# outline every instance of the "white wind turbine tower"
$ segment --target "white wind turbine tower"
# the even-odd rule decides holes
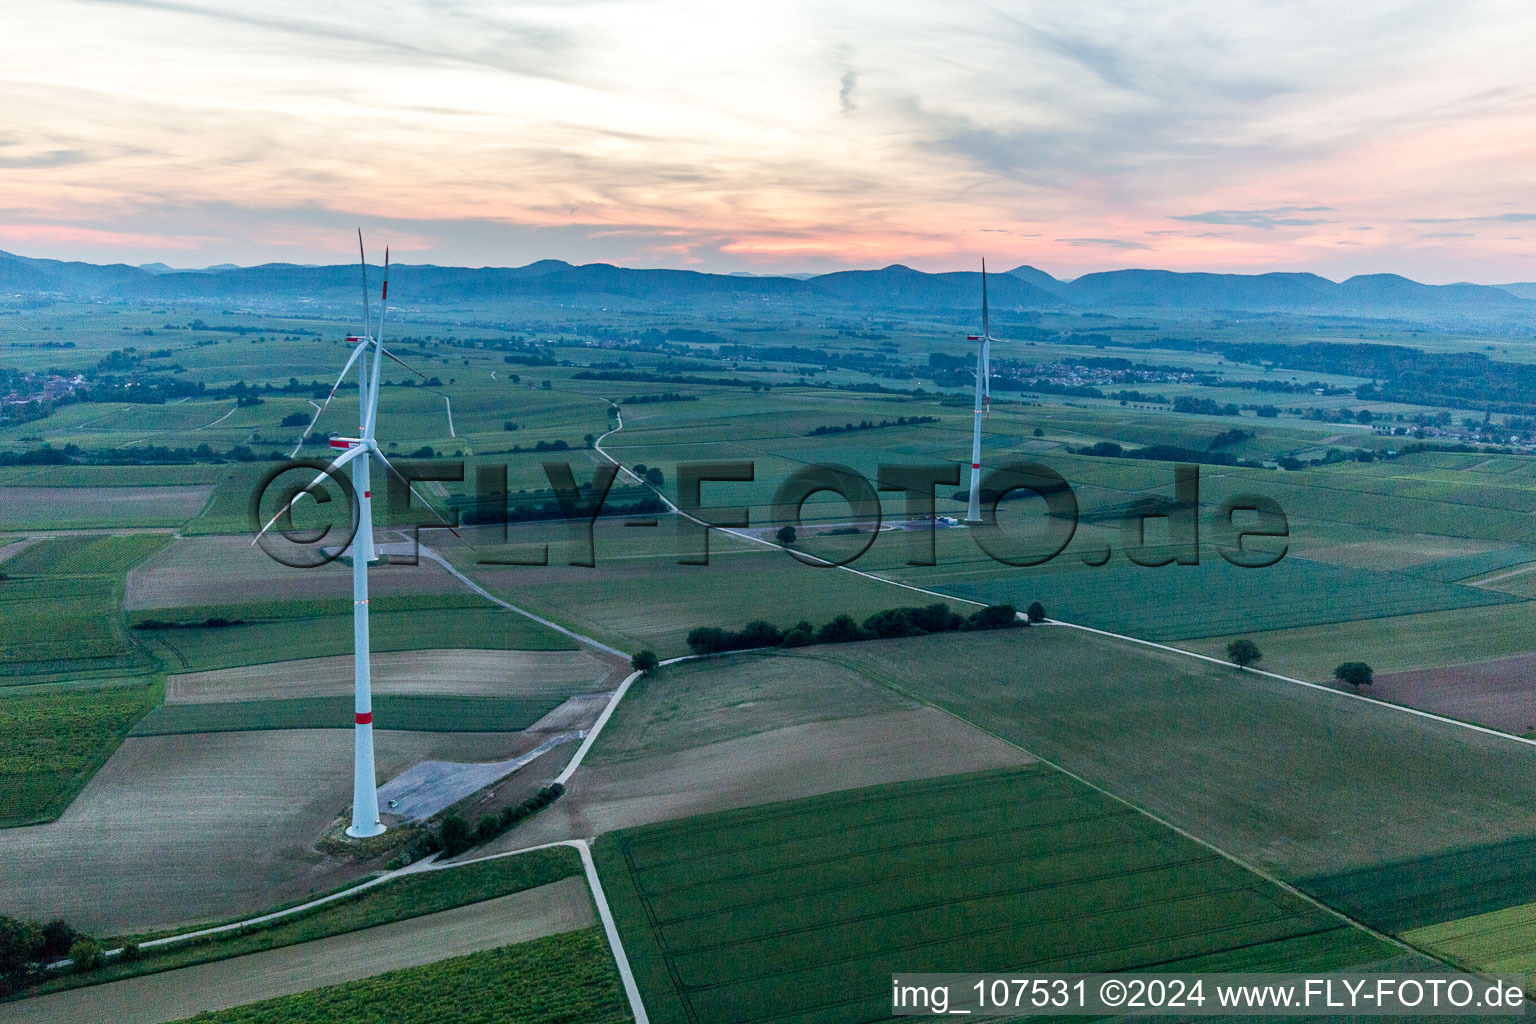
[[[985,263],[983,258],[982,265],[982,311],[983,329],[981,334],[968,336],[967,340],[978,342],[977,357],[973,438],[968,511],[966,517],[967,522],[980,522],[981,436],[983,416],[989,411],[990,397],[990,343],[994,340],[990,334]]]
[[[374,437],[381,363],[386,357],[422,375],[382,347],[381,337],[387,299],[389,256],[386,248],[378,337],[373,335],[361,233],[358,234],[364,293],[364,332],[346,339],[355,346],[334,386],[301,438],[296,453],[353,367],[357,363],[359,386],[359,437],[331,439],[330,446],[346,450],[278,512],[257,535],[254,544],[302,497],[341,467],[350,463],[358,507],[358,526],[352,542],[355,684],[354,717],[354,781],[351,825],[345,831],[354,838],[373,837],[385,831],[378,812],[372,721],[368,602],[368,566],[375,556],[371,510],[370,460],[365,455],[378,459],[385,470],[398,479],[404,480],[383,455]]]

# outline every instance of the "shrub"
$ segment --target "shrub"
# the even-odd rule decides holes
[[[816,642],[821,643],[842,643],[876,638],[876,634],[871,630],[864,629],[850,615],[842,614],[822,626],[816,635]]]
[[[734,635],[733,645],[740,648],[749,648],[778,646],[782,640],[782,633],[777,627],[763,620],[754,620],[746,625],[743,630]]]
[[[1039,623],[1044,621],[1046,617],[1046,612],[1042,603],[1038,601],[1034,601],[1028,607],[1026,611],[1026,615],[1029,622],[1034,623]]]
[[[775,536],[779,543],[786,546],[794,544],[797,538],[797,533],[795,527],[790,525],[785,525],[778,529]]]
[[[647,648],[636,653],[631,660],[631,665],[634,670],[644,673],[652,671],[659,666],[659,658],[655,652]]]
[[[1012,627],[1017,624],[1017,610],[1013,604],[1001,604],[999,605],[988,605],[971,615],[967,623],[967,629],[986,630]]]
[[[814,632],[807,623],[802,623],[785,632],[782,647],[791,648],[806,646],[815,642]]]
[[[920,635],[925,635],[928,631],[914,624],[910,613],[911,609],[898,608],[884,610],[869,617],[863,624],[864,629],[872,632],[882,639]]]
[[[458,815],[449,815],[443,821],[438,832],[438,838],[445,856],[452,857],[458,855],[474,845],[475,839],[466,821]]]
[[[689,632],[686,641],[691,650],[696,654],[710,654],[730,649],[728,646],[730,635],[727,631],[716,627],[699,627]]]
[[[102,959],[101,950],[93,940],[83,937],[76,940],[69,949],[69,956],[73,963],[73,969],[82,972],[93,970],[100,966]]]
[[[38,966],[42,957],[43,943],[42,930],[36,922],[0,916],[0,993],[10,993],[20,987]]]
[[[122,946],[121,956],[124,961],[135,961],[141,958],[142,951],[138,943],[131,941],[125,941]]]
[[[60,919],[54,919],[41,927],[40,934],[42,943],[41,954],[45,960],[56,960],[65,957],[76,940],[82,936]]]

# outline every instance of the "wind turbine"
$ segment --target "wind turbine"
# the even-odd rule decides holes
[[[985,264],[984,258],[982,264],[982,311],[983,329],[981,334],[968,336],[966,340],[978,342],[977,357],[974,418],[969,500],[966,522],[982,522],[980,508],[981,450],[981,435],[983,416],[989,412],[990,398],[990,344],[993,340],[990,333]]]
[[[345,339],[355,346],[335,384],[300,439],[300,448],[355,363],[358,368],[359,394],[359,435],[354,438],[331,438],[331,447],[345,450],[309,486],[295,495],[258,533],[253,545],[301,498],[342,466],[351,464],[352,481],[358,503],[358,525],[352,541],[355,685],[354,714],[354,781],[351,823],[345,832],[356,839],[380,835],[386,829],[379,817],[373,741],[368,608],[368,566],[375,556],[371,509],[370,460],[370,454],[396,479],[405,480],[383,455],[375,439],[375,431],[381,363],[386,357],[420,374],[382,346],[383,323],[387,301],[389,254],[386,248],[378,337],[373,336],[362,236],[359,229],[359,247],[363,289],[364,333]]]

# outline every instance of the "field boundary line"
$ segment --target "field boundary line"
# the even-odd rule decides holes
[[[632,655],[572,630],[526,609],[519,607],[492,594],[450,563],[445,557],[426,544],[418,544],[419,551],[438,564],[475,593],[499,606],[519,614],[578,642],[601,650],[611,655],[628,660]]]
[[[649,1019],[603,889],[587,840],[578,838],[550,842],[446,864],[438,863],[424,870],[443,871],[557,847],[574,847],[580,856],[593,898],[635,1019],[635,1024],[649,1024]]]
[[[1245,668],[1216,657],[1140,638],[1063,620],[1047,618],[1044,623],[1088,632],[1216,664],[1262,675],[1281,681],[1361,701],[1415,716],[1536,747],[1536,740],[1415,708],[1261,669]],[[944,600],[985,607],[985,603],[939,592],[824,560],[808,554],[791,552],[870,580]],[[730,528],[714,527],[721,532],[754,543],[789,552],[783,545]],[[684,512],[662,493],[657,491],[659,497],[676,513],[706,527],[713,525]],[[620,463],[595,443],[596,450],[610,461],[622,468]],[[621,412],[618,426],[604,434],[598,441],[623,428]]]
[[[965,725],[979,730],[1035,758],[1039,762],[1057,771],[1250,872],[1309,904],[1342,921],[1394,946],[1444,962],[1439,958],[1395,936],[1380,931],[1321,901],[1271,873],[1222,848],[1176,825],[1150,810],[1040,755],[1020,744],[886,679],[878,673],[867,672],[868,677],[897,692],[946,715]]]
[[[1297,685],[1411,715],[1531,746],[1536,746],[1536,740],[1396,703],[1261,669],[1239,666],[1235,663],[1212,656],[1089,626],[1057,620],[1047,620],[1053,625],[1084,631],[1180,655]]]
[[[609,906],[587,842],[582,839],[574,839],[558,845],[574,846],[578,851],[583,863],[590,889],[609,943],[636,1024],[649,1024],[649,1019]]]
[[[637,670],[633,672],[622,681],[591,728],[587,732],[582,743],[566,766],[553,782],[563,787],[579,767],[600,733],[635,680],[643,674]]]

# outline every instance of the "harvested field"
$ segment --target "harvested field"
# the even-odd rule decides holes
[[[111,1021],[115,1024],[154,1024],[363,978],[592,926],[594,917],[585,879],[574,877],[529,890],[446,911],[309,942],[175,970],[0,1005],[0,1022]]]
[[[237,916],[331,888],[360,874],[359,867],[335,864],[309,847],[351,802],[353,744],[350,733],[303,730],[128,738],[55,823],[0,831],[0,890],[7,894],[7,912],[46,919],[59,915],[97,933],[142,931]],[[389,778],[423,758],[466,761],[504,758],[523,741],[517,734],[379,732],[375,737],[379,777]]]
[[[1396,949],[1060,772],[1039,765],[846,792],[628,830],[600,839],[594,852],[650,1018],[658,1024],[748,1024],[755,1021],[868,1022],[889,1018],[891,973],[974,970],[982,963],[997,971],[1335,970],[1392,956]]]
[[[1425,534],[1395,536],[1374,540],[1310,548],[1297,552],[1297,557],[1331,564],[1384,571],[1398,570],[1440,560],[1484,553],[1494,549],[1497,545],[1491,542]]]
[[[609,674],[615,670],[612,664],[586,651],[507,651],[458,649],[374,653],[370,664],[374,693],[449,694],[467,696],[551,696],[602,690]],[[339,656],[182,674],[167,678],[166,703],[199,703],[238,700],[350,695],[354,684],[354,663],[352,655]]]
[[[934,709],[914,708],[887,713],[794,725],[683,750],[611,761],[587,760],[570,781],[563,799],[488,846],[487,850],[513,849],[558,839],[591,836],[651,822],[858,787],[1030,763],[1032,756]]]
[[[126,609],[168,608],[312,598],[347,598],[351,597],[351,570],[339,560],[317,568],[291,568],[272,559],[261,548],[252,546],[249,535],[182,537],[129,573],[124,599]],[[424,559],[416,566],[386,562],[370,569],[369,582],[371,596],[463,592],[463,587],[440,567]]]
[[[1369,691],[1376,697],[1519,734],[1536,731],[1536,655],[1522,655],[1430,669],[1378,675]]]
[[[185,486],[99,487],[34,487],[0,486],[0,524],[9,530],[177,526],[198,514],[212,493],[211,485]]]

